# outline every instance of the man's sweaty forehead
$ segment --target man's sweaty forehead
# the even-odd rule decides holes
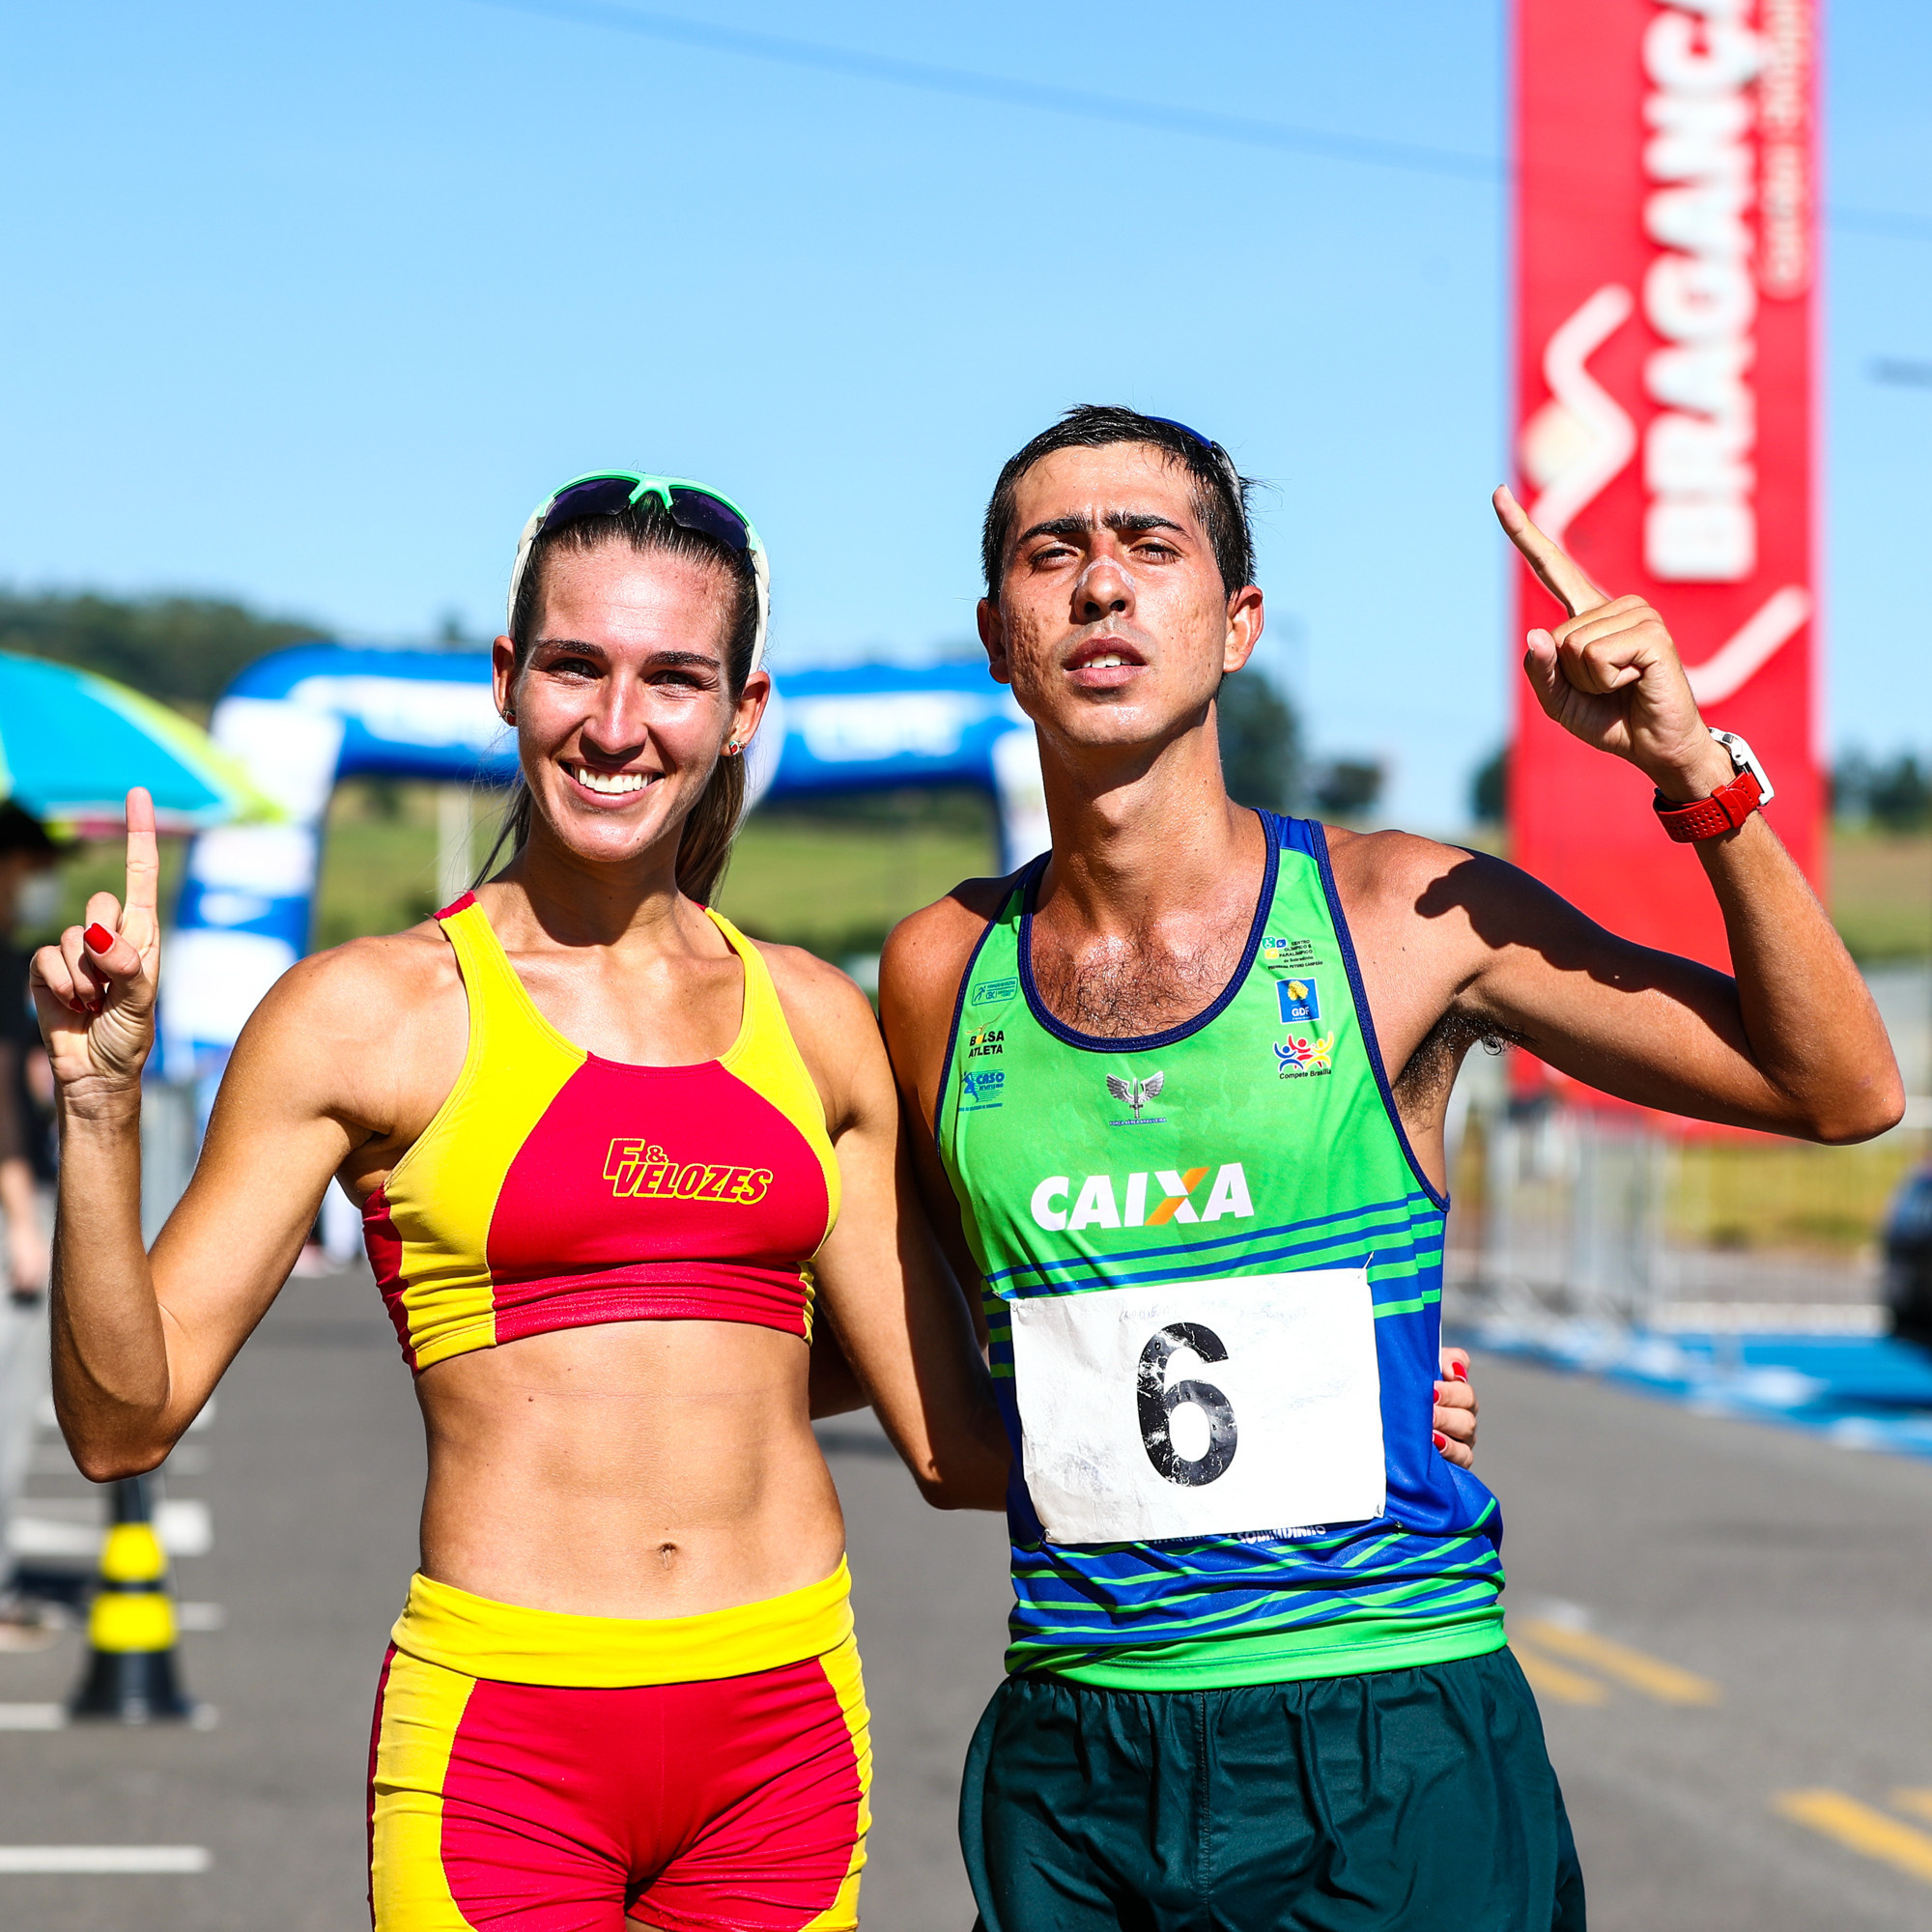
[[[1095,521],[1122,535],[1162,526],[1200,544],[1210,541],[1196,482],[1182,463],[1155,444],[1122,443],[1054,450],[1017,479],[1013,503],[1015,534],[1009,540],[1005,560],[1009,564],[1021,546],[1040,535],[1081,539],[1092,534]],[[1124,520],[1144,517],[1151,521],[1136,525]]]

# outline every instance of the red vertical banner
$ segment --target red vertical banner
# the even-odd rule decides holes
[[[1649,597],[1677,639],[1707,722],[1746,737],[1777,788],[1767,817],[1808,876],[1822,888],[1823,788],[1814,741],[1814,301],[1817,197],[1814,64],[1817,0],[1517,0],[1517,459],[1520,500],[1606,592]],[[1545,718],[1520,678],[1508,789],[1513,858],[1605,925],[1637,940],[1729,968],[1721,920],[1693,852],[1665,841],[1638,774],[1585,748]],[[1515,639],[1564,614],[1522,571]]]

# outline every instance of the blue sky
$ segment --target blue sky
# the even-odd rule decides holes
[[[1505,204],[1495,183],[1228,144],[707,50],[480,0],[340,0],[307,9],[183,0],[167,6],[14,10],[0,92],[10,245],[0,302],[0,580],[26,586],[220,590],[373,640],[420,639],[450,611],[474,632],[494,629],[515,532],[535,497],[577,469],[633,460],[715,480],[750,507],[774,553],[776,668],[971,638],[977,523],[998,463],[1068,402],[1120,399],[1206,427],[1270,484],[1260,517],[1272,667],[1299,701],[1316,747],[1387,756],[1394,815],[1431,829],[1460,820],[1470,768],[1500,739],[1511,668],[1505,557],[1485,502],[1504,465]],[[1874,360],[1932,358],[1932,10],[1909,0],[1835,0],[1829,10],[1829,198],[1918,217],[1918,240],[1841,229],[1829,237],[1828,733],[1879,748],[1932,740],[1932,662],[1916,568],[1932,514],[1932,389],[1873,383]],[[685,16],[1002,76],[1492,157],[1503,151],[1503,9],[1488,0],[1037,8],[988,0],[970,10],[683,2]]]

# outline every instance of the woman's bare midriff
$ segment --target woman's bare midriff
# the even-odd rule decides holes
[[[837,1568],[844,1544],[838,1498],[809,1423],[807,1343],[779,1331],[732,1321],[652,1321],[570,1328],[456,1356],[423,1370],[415,1382],[428,1432],[428,1482],[422,1520],[423,1570],[431,1577],[492,1600],[574,1614],[645,1618],[682,1616],[757,1602],[820,1581]]]

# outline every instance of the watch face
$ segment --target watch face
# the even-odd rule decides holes
[[[1750,771],[1756,777],[1760,789],[1760,803],[1769,803],[1776,793],[1768,774],[1747,742],[1739,734],[1713,728],[1710,735],[1726,750],[1737,772]]]

